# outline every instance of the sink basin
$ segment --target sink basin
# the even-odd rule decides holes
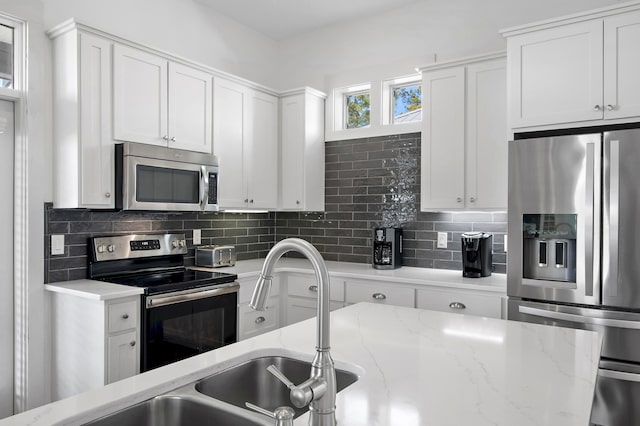
[[[217,407],[208,405],[197,400],[176,396],[167,395],[156,397],[150,400],[137,404],[115,413],[86,424],[97,426],[164,426],[223,425],[246,426],[264,426],[264,422],[258,422],[226,411]]]
[[[196,390],[205,395],[245,409],[245,402],[249,402],[273,412],[279,406],[288,406],[294,409],[296,418],[308,411],[308,407],[300,408],[293,407],[289,396],[290,390],[276,378],[266,370],[268,366],[273,364],[293,382],[297,385],[308,379],[311,371],[311,363],[291,358],[279,356],[270,356],[253,359],[210,376],[196,383]],[[340,391],[358,380],[358,376],[350,372],[336,369],[337,392]]]

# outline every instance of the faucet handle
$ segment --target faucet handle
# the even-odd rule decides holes
[[[293,409],[287,406],[277,407],[274,412],[272,412],[261,407],[255,405],[245,401],[245,406],[257,412],[267,416],[275,419],[275,426],[293,426],[293,420],[295,413]]]
[[[288,389],[292,390],[297,386],[287,378],[274,364],[271,365],[267,367],[267,371],[269,372],[282,382]]]

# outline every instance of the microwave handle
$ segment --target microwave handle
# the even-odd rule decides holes
[[[209,178],[206,166],[202,165],[200,169],[200,176],[201,180],[200,191],[200,206],[202,211],[205,211],[208,202],[209,194]]]

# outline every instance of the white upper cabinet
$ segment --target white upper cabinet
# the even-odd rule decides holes
[[[438,64],[423,68],[423,93],[425,97],[423,119],[421,166],[421,210],[426,211],[458,209],[503,209],[507,207],[507,152],[506,69],[504,54],[492,54]]]
[[[515,129],[540,126],[547,128],[622,123],[636,120],[640,115],[640,83],[637,78],[640,68],[640,51],[637,47],[640,42],[640,11],[629,10],[640,5],[630,6],[620,6],[530,25],[503,31],[508,47],[509,99],[510,127]]]
[[[281,124],[280,148],[281,152],[280,183],[280,193],[279,210],[324,211],[324,106],[326,95],[308,88],[282,95],[280,102]]]
[[[150,144],[209,153],[212,152],[211,140],[212,130],[211,114],[212,104],[211,84],[212,76],[199,70],[169,61],[166,58],[126,46],[114,45],[114,138],[118,140]]]
[[[114,151],[111,130],[111,74],[112,66],[111,57],[112,41],[92,34],[81,32],[75,29],[54,36],[53,43],[53,66],[54,72],[53,83],[54,116],[53,137],[53,200],[55,208],[114,208]]]
[[[220,162],[220,185],[219,204],[222,209],[273,209],[277,208],[278,144],[278,97],[261,92],[236,82],[216,77],[214,81],[214,151]]]

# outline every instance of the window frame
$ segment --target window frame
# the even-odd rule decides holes
[[[382,81],[382,126],[399,126],[406,125],[410,123],[421,123],[422,120],[403,122],[395,122],[394,111],[394,98],[393,93],[395,89],[403,87],[413,86],[415,85],[422,86],[422,74],[416,74],[412,75],[404,76]],[[421,95],[424,96],[424,91]]]
[[[374,109],[372,87],[371,83],[367,82],[336,88],[332,90],[333,98],[333,131],[336,132],[350,131],[351,132],[372,127],[371,126]],[[370,99],[370,122],[368,126],[357,127],[353,128],[346,128],[347,119],[346,98],[352,94],[369,93]]]

